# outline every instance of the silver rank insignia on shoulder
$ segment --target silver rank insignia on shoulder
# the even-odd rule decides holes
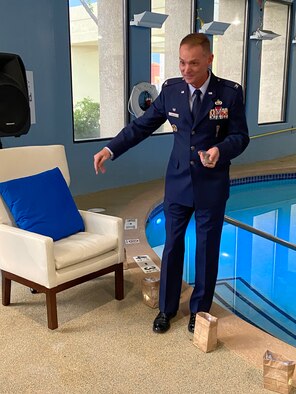
[[[177,132],[177,126],[174,124],[172,124],[172,130],[173,132]]]
[[[234,88],[238,88],[240,86],[236,83],[235,82]]]

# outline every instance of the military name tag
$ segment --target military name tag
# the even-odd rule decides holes
[[[168,112],[168,115],[176,118],[179,118],[179,114],[174,112]]]

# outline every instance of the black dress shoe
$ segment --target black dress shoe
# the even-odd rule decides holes
[[[195,325],[195,323],[196,313],[192,313],[191,312],[189,321],[188,326],[188,331],[192,333],[194,333]]]
[[[153,331],[157,333],[163,333],[169,330],[170,326],[170,320],[177,315],[175,314],[177,313],[169,313],[159,312],[159,313],[155,319],[153,325]]]

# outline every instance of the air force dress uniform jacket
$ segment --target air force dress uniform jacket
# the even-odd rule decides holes
[[[189,88],[183,78],[171,78],[164,83],[160,94],[143,115],[132,122],[113,138],[107,146],[113,153],[115,159],[122,154],[149,136],[167,120],[171,123],[174,138],[174,143],[167,169],[165,187],[165,199],[171,202],[187,206],[195,206],[195,208],[210,208],[227,200],[229,193],[229,168],[231,160],[243,152],[249,143],[248,130],[245,115],[242,90],[241,86],[234,82],[218,78],[212,72],[207,90],[203,98],[198,116],[195,121],[189,105]],[[218,147],[220,156],[215,168],[207,168],[202,165],[198,154],[198,150],[207,150],[214,146]]]

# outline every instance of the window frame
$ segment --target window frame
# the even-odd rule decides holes
[[[187,34],[192,33],[197,31],[197,14],[198,0],[191,0],[191,11],[190,26],[190,30]],[[151,136],[153,137],[156,136],[169,135],[174,133],[171,129],[169,130],[165,131],[160,131],[156,130]],[[150,76],[152,73],[152,58],[150,61]],[[151,32],[151,41],[150,50],[152,54],[152,30]],[[168,120],[163,124],[162,128],[166,126],[170,127],[168,124]],[[177,46],[180,43],[176,43]],[[176,59],[176,62],[178,62],[178,59]],[[164,1],[168,1],[170,0],[166,0]],[[171,77],[166,77],[169,78]]]
[[[258,105],[257,124],[259,127],[264,126],[282,124],[287,122],[288,96],[289,71],[291,47],[290,44],[292,38],[291,36],[292,14],[292,2],[289,0],[267,0],[272,3],[282,4],[287,6],[287,22],[286,29],[285,52],[284,60],[283,79],[282,91],[281,110],[281,116],[280,114],[281,119],[277,121],[263,122],[259,122],[260,98],[260,84],[259,87]],[[261,74],[262,50],[261,46],[260,63],[260,76]],[[264,14],[264,8],[263,11]]]
[[[128,10],[128,4],[129,0],[122,0],[122,6],[123,28],[123,74],[124,78],[123,85],[123,97],[125,105],[123,115],[124,121],[124,125],[122,127],[126,125],[128,121],[128,111],[127,107],[128,99],[128,88],[129,80],[128,82],[129,58],[129,50],[128,31],[129,27]],[[100,137],[80,139],[76,139],[75,136],[74,111],[74,105],[73,84],[73,80],[72,76],[73,70],[71,52],[71,35],[70,28],[71,30],[70,10],[70,0],[67,0],[68,33],[69,62],[70,68],[70,92],[71,104],[72,126],[72,142],[75,144],[81,144],[94,142],[107,141],[112,139],[116,135],[112,135],[104,137]]]

